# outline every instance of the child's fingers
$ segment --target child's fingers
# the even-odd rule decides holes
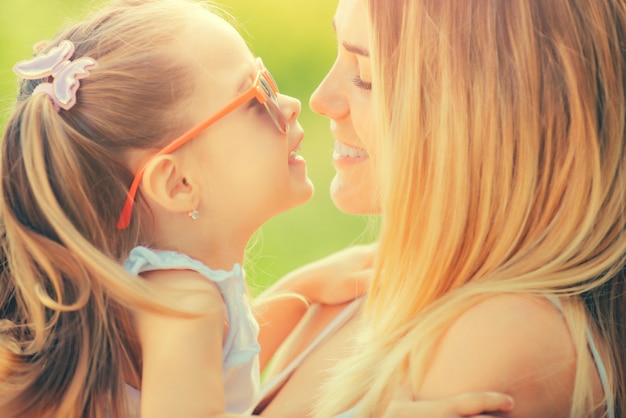
[[[486,415],[480,414],[482,415],[475,415],[467,416],[463,416],[463,418],[493,418],[497,415]],[[502,415],[498,415],[496,416],[500,416]]]
[[[373,277],[374,272],[373,268],[366,268],[361,270],[353,272],[350,276],[350,281],[353,281],[354,285],[354,289],[359,296],[365,293],[368,289]]]
[[[364,267],[372,267],[374,259],[379,247],[378,242],[374,243],[363,245],[363,254],[365,261]]]
[[[392,397],[392,401],[414,401],[414,397],[413,392],[411,386],[407,384],[400,387],[395,391]]]
[[[324,297],[321,301],[329,305],[345,303],[355,299],[363,295],[368,291],[373,273],[373,269],[362,269],[364,270],[354,271],[350,273],[343,278],[341,283],[336,282],[329,285],[328,290],[324,292]]]
[[[506,412],[512,410],[514,405],[513,398],[505,394],[494,392],[480,392],[478,393],[470,393],[459,395],[454,398],[454,405],[455,411],[458,415],[467,416],[474,416],[477,414],[488,412]]]
[[[480,392],[463,394],[448,398],[429,400],[415,401],[410,386],[406,385],[397,389],[394,394],[391,403],[385,413],[383,418],[405,418],[418,416],[444,418],[459,418],[463,417],[482,418],[494,417],[489,412],[509,412],[513,407],[513,399],[507,395],[495,392]]]

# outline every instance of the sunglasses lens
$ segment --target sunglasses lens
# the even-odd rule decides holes
[[[275,93],[276,85],[274,81],[266,71],[260,79],[260,84],[264,93],[266,100],[264,104],[275,124],[282,133],[288,133],[288,124],[284,114],[283,113],[280,108],[277,97]]]

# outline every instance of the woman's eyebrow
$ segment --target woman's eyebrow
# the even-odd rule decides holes
[[[343,41],[342,45],[346,50],[357,55],[360,55],[365,57],[369,57],[369,51],[366,49],[359,46],[353,45]]]
[[[343,43],[342,41],[342,46],[348,51],[354,54],[366,57],[370,57],[369,51],[368,49],[360,46],[349,43],[344,41]],[[337,32],[335,19],[333,19],[332,24],[334,30],[336,34]]]

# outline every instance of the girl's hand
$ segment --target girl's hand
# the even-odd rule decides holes
[[[282,294],[297,294],[305,298],[307,302],[333,305],[350,301],[362,295],[367,291],[373,272],[373,261],[379,244],[372,244],[356,245],[336,252],[321,259],[303,266],[287,274],[260,296],[260,300]]]
[[[379,244],[369,244],[352,246],[334,253],[319,260],[306,265],[293,271],[280,280],[272,290],[297,293],[303,297],[310,303],[316,303],[333,305],[350,301],[362,295],[367,291],[373,272],[373,261]]]
[[[407,418],[412,417],[447,418],[453,418],[468,417],[481,418],[501,416],[499,413],[512,411],[514,404],[513,398],[505,394],[494,392],[478,392],[461,394],[453,397],[434,400],[413,401],[412,398],[406,389],[400,389],[383,416],[385,418]]]
[[[377,244],[352,246],[293,271],[285,276],[253,300],[254,312],[260,325],[259,342],[262,348],[260,355],[260,364],[263,369],[282,342],[293,329],[308,310],[310,304],[320,304],[333,305],[351,301],[367,291],[372,273],[372,264]]]

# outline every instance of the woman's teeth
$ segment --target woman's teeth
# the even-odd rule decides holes
[[[334,151],[333,158],[367,158],[368,156],[367,152],[361,149],[357,149],[346,145],[339,142],[340,141],[335,141]]]

